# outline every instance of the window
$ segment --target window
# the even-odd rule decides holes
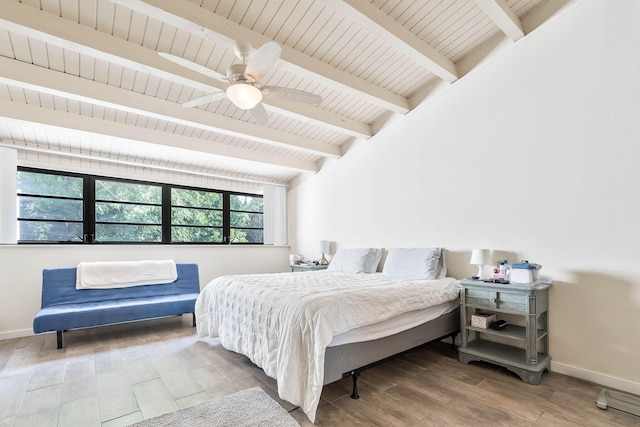
[[[263,243],[263,201],[261,197],[246,195],[230,195],[230,234],[231,242]]]
[[[17,176],[19,213],[18,223],[20,243],[154,243],[263,244],[263,199],[261,195],[233,193],[222,191],[119,179],[19,168]]]
[[[26,241],[36,241],[79,242],[83,240],[83,179],[78,177],[19,171],[17,177],[18,199],[18,239]]]
[[[224,239],[223,226],[223,194],[219,192],[203,191],[175,188],[171,188],[171,242],[206,242],[223,243]]]
[[[95,179],[95,240],[99,242],[128,242],[132,241],[149,243],[156,242],[162,242],[162,187],[158,185],[138,184],[120,181],[112,181],[100,179]]]

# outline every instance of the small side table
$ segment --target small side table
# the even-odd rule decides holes
[[[314,271],[321,270],[326,270],[328,266],[328,265],[303,264],[302,264],[291,264],[290,268],[292,272]]]
[[[460,307],[462,339],[459,349],[459,360],[464,363],[472,361],[484,361],[502,366],[515,373],[524,381],[531,384],[539,384],[543,370],[549,370],[551,358],[549,354],[548,325],[549,289],[551,284],[500,284],[486,283],[480,280],[465,279],[460,281]],[[504,314],[511,315],[521,319],[524,326],[510,325],[504,330],[485,329],[472,326],[471,317],[479,311],[495,313],[498,318]],[[490,340],[493,336],[501,341]]]

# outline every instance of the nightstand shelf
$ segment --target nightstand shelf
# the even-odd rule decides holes
[[[551,359],[548,353],[548,291],[551,285],[500,284],[487,283],[479,280],[465,279],[460,281],[461,293],[460,292],[462,338],[459,349],[459,360],[464,363],[475,361],[484,361],[505,367],[518,375],[523,381],[533,384],[539,384],[542,372],[549,369]],[[471,326],[471,316],[481,312],[495,313],[498,318],[507,315],[515,318],[517,322],[525,325],[510,324],[503,330],[487,329]]]
[[[502,330],[484,329],[471,326],[467,326],[467,330],[471,331],[475,331],[479,333],[484,333],[488,335],[496,336],[514,340],[526,341],[527,337],[526,332],[526,328],[521,326],[513,325],[509,325],[509,327]],[[537,330],[537,340],[544,338],[548,332],[544,330]]]
[[[532,384],[539,384],[543,370],[548,369],[550,361],[550,356],[540,353],[537,356],[538,362],[534,365],[530,365],[524,362],[526,359],[526,349],[518,348],[488,341],[477,340],[468,344],[464,351],[459,353],[459,360],[464,363],[468,363],[472,361],[484,361],[501,366],[515,373],[525,382]]]

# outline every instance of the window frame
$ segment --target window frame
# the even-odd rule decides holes
[[[263,195],[250,193],[189,186],[155,182],[133,179],[112,177],[19,166],[16,172],[25,172],[82,178],[83,186],[82,198],[83,212],[82,226],[83,232],[82,241],[36,240],[18,240],[18,244],[26,245],[35,244],[88,244],[111,245],[117,244],[124,245],[160,245],[164,244],[177,245],[264,245],[264,221],[262,228],[251,228],[262,231],[263,241],[259,243],[251,242],[235,242],[231,240],[231,212],[242,212],[231,209],[230,199],[232,195],[253,197],[263,199]],[[96,223],[100,224],[104,221],[96,221],[96,189],[95,184],[96,180],[119,182],[130,184],[158,186],[161,190],[161,241],[157,242],[123,241],[96,241],[95,237]],[[206,209],[212,211],[222,211],[222,227],[213,226],[210,228],[222,228],[222,242],[171,242],[172,218],[172,208],[189,208],[172,204],[171,195],[172,189],[186,190],[222,194],[222,208],[212,208],[194,207],[194,209]],[[29,193],[16,193],[16,201],[20,196],[62,199],[69,199],[69,197],[47,196]],[[111,201],[115,203],[121,203],[158,206],[144,202],[118,201]],[[17,221],[33,221],[32,218],[17,217]],[[66,220],[37,220],[45,222],[63,222]],[[114,224],[135,225],[135,223],[123,222]],[[264,210],[260,212],[249,212],[255,214],[264,214]]]
[[[166,237],[171,238],[172,216],[172,208],[190,208],[188,207],[179,205],[175,205],[171,199],[171,190],[174,189],[200,191],[210,192],[222,195],[222,208],[191,207],[192,209],[214,211],[222,211],[223,223],[221,226],[198,226],[190,225],[190,227],[217,228],[222,229],[222,242],[171,242],[171,244],[226,244],[228,234],[225,234],[225,211],[228,210],[229,205],[225,203],[225,193],[224,191],[192,187],[179,185],[172,185],[167,187],[167,200],[171,200],[168,204],[168,216],[165,216],[163,210],[163,219],[168,218],[169,235]],[[256,243],[244,242],[241,244],[254,244]],[[236,194],[232,192],[226,192],[230,194]],[[164,193],[163,194],[163,200],[165,200]],[[184,225],[178,225],[178,227],[182,227]]]
[[[245,210],[236,209],[232,209],[231,196],[247,196],[254,197],[254,195],[249,194],[233,193],[229,193],[228,197],[227,206],[229,206],[228,212],[229,216],[229,220],[228,222],[229,226],[229,230],[227,234],[231,240],[231,234],[233,230],[263,230],[263,243],[264,241],[264,202],[263,205],[263,209],[261,212]],[[258,214],[262,215],[263,222],[263,227],[238,226],[232,225],[232,213],[245,213],[253,215],[254,214]]]
[[[89,228],[92,240],[90,243],[111,244],[154,244],[163,243],[164,238],[163,233],[164,216],[163,213],[164,198],[163,185],[144,181],[135,181],[127,179],[93,176],[89,176],[88,184],[90,192],[94,193],[87,204],[91,205],[94,211],[92,216],[88,216],[89,224]],[[97,203],[112,203],[124,205],[140,206],[160,207],[161,223],[126,222],[113,222],[101,220],[97,220],[95,211]],[[97,198],[96,189],[96,181],[103,181],[120,183],[137,185],[158,187],[160,191],[160,204],[147,202],[137,202],[126,200],[105,200]],[[161,233],[159,242],[139,241],[98,241],[95,237],[98,225],[111,225],[113,224],[135,226],[152,226],[159,227]]]

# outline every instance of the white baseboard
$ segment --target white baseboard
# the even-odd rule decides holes
[[[0,332],[0,340],[4,340],[33,336],[34,334],[32,329],[26,329],[22,330],[10,331]]]
[[[572,377],[592,382],[603,386],[612,388],[636,395],[640,395],[640,383],[635,382],[580,368],[556,362],[552,360],[551,363],[551,371]]]

